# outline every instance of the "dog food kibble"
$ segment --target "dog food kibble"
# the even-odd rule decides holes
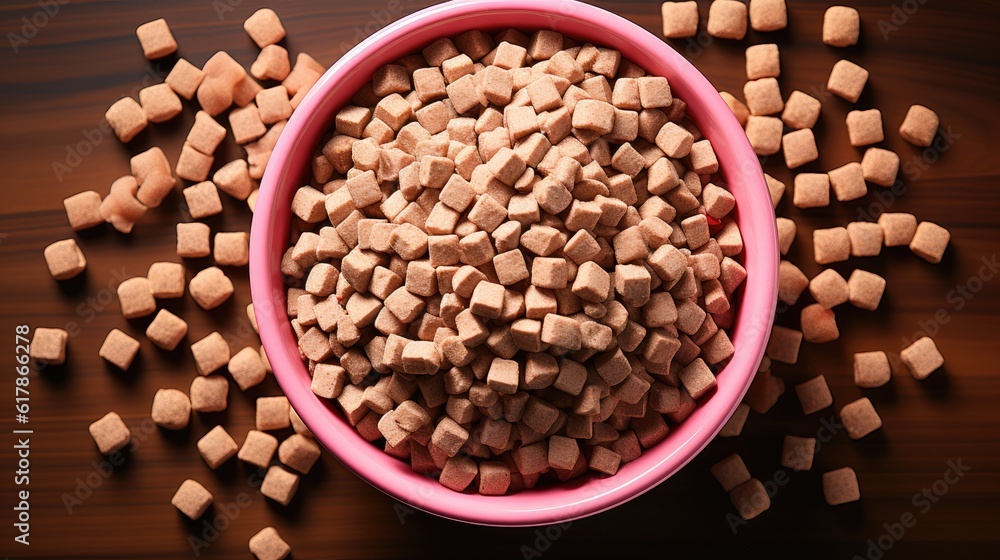
[[[711,471],[725,491],[729,492],[738,486],[750,480],[751,476],[742,459],[738,454],[734,454],[714,464],[711,468]]]
[[[241,350],[231,357],[228,363],[228,369],[230,374],[241,390],[245,391],[250,388],[259,384],[263,381],[267,373],[264,365],[259,353],[255,349],[247,347]]]
[[[147,115],[140,104],[130,97],[125,97],[112,104],[105,114],[105,118],[118,138],[123,142],[127,143],[147,127],[148,120]]]
[[[744,87],[744,96],[746,100],[746,104],[751,115],[769,115],[780,113],[784,107],[784,103],[782,98],[777,80],[772,77],[765,77],[747,82]]]
[[[707,28],[708,33],[715,37],[726,39],[741,40],[746,34],[748,22],[748,11],[745,3],[734,0],[714,0],[710,7]]]
[[[829,175],[824,173],[800,173],[794,177],[793,205],[797,207],[805,209],[829,206],[831,185]]]
[[[921,105],[913,105],[909,109],[899,129],[899,133],[902,138],[914,145],[921,147],[930,147],[940,125],[940,119],[933,110]]]
[[[909,369],[914,377],[921,380],[926,378],[943,365],[944,361],[943,357],[932,339],[928,337],[921,337],[900,352],[900,357],[903,362]]]
[[[834,193],[838,201],[843,202],[854,200],[864,197],[868,192],[862,167],[860,163],[856,162],[851,162],[828,172],[830,186]]]
[[[860,15],[856,9],[844,6],[832,6],[826,10],[823,23],[822,38],[823,43],[835,47],[848,47],[858,43],[860,28]]]
[[[860,500],[860,492],[856,473],[851,467],[844,467],[823,474],[822,481],[824,497],[828,505],[838,505]]]
[[[748,47],[745,54],[746,58],[746,63],[747,79],[752,80],[769,77],[777,78],[780,74],[779,50],[777,44],[761,44]]]
[[[833,67],[827,83],[827,90],[832,93],[852,103],[856,103],[860,97],[869,77],[869,72],[865,69],[847,60],[840,60]]]
[[[176,251],[178,256],[186,258],[199,258],[211,255],[210,239],[211,231],[208,225],[198,222],[192,222],[190,223],[178,223],[176,227],[177,237]]]
[[[275,465],[268,468],[260,488],[261,493],[265,496],[285,506],[289,504],[297,491],[300,479],[299,475],[297,475],[279,466]]]
[[[175,389],[159,389],[154,396],[152,404],[151,418],[158,425],[169,430],[179,430],[185,428],[190,420],[191,404],[187,395],[182,391]]]
[[[950,232],[944,228],[931,222],[924,221],[919,223],[909,244],[911,251],[931,263],[940,263],[944,253],[950,241]]]
[[[855,440],[860,439],[876,430],[882,428],[882,421],[871,402],[868,398],[862,398],[843,406],[840,411],[840,418],[842,423],[850,438]]]
[[[740,403],[737,407],[733,414],[719,432],[719,437],[738,437],[742,432],[744,426],[749,415],[750,407],[747,403]]]
[[[222,212],[222,206],[217,187],[211,181],[203,181],[183,190],[183,195],[189,211],[192,218],[199,219],[216,215]],[[207,171],[205,175],[207,178]]]
[[[839,330],[837,326],[835,315],[833,311],[818,303],[809,305],[803,308],[801,312],[801,324],[803,339],[812,343],[819,343],[830,342],[839,338]]]
[[[821,108],[821,102],[816,98],[797,90],[791,93],[785,103],[781,119],[786,125],[794,129],[812,128],[816,123],[820,114]]]
[[[213,496],[203,485],[192,479],[186,479],[178,488],[171,500],[171,504],[187,517],[193,520],[200,518],[206,512],[213,501]]]
[[[192,354],[195,361],[197,371],[202,375],[209,375],[228,363],[230,359],[230,348],[228,342],[217,332],[213,332],[191,345]]]
[[[855,384],[859,387],[864,388],[873,388],[880,387],[888,383],[891,378],[891,370],[889,361],[885,352],[881,351],[873,351],[854,354],[854,365],[853,367]]]
[[[256,414],[256,428],[263,431],[284,429],[290,427],[289,413],[288,415],[289,406],[287,398],[283,396],[278,397],[262,397],[257,399]]]
[[[100,194],[95,191],[85,191],[65,199],[63,202],[71,229],[78,231],[95,227],[105,222],[100,210],[102,199]]]
[[[836,228],[818,229],[813,231],[814,259],[817,264],[827,264],[844,261],[849,258],[851,251],[851,244],[850,237],[845,227],[834,227]]]
[[[749,18],[751,27],[757,31],[765,32],[783,29],[787,26],[787,9],[785,0],[750,0],[749,7]]]
[[[794,169],[818,159],[818,150],[815,141],[815,137],[812,130],[807,128],[790,132],[784,135],[782,139],[782,145],[786,166],[790,169]]]
[[[878,219],[878,223],[883,233],[884,245],[887,247],[906,246],[910,244],[915,235],[917,227],[917,220],[914,215],[906,213],[891,213],[887,212],[881,214]]]
[[[177,48],[177,44],[165,19],[161,18],[141,25],[136,30],[136,34],[144,53],[145,57],[150,60],[162,58],[176,52]]]
[[[192,64],[184,58],[179,58],[164,80],[173,90],[178,95],[188,100],[193,99],[204,77],[202,70]]]
[[[895,183],[900,165],[900,159],[898,155],[891,151],[880,148],[872,147],[867,150],[864,155],[861,163],[865,179],[873,184],[884,187],[890,187]]]
[[[808,415],[824,409],[832,405],[833,399],[827,381],[822,374],[810,380],[802,383],[796,386],[795,390],[803,410],[804,414]]]
[[[229,384],[225,377],[218,375],[210,375],[206,376],[198,376],[193,379],[189,391],[192,410],[199,412],[221,412],[227,408],[227,401]]]
[[[696,36],[699,19],[697,2],[691,1],[682,2],[664,2],[661,7],[661,12],[663,23],[663,35],[667,38],[676,39]]]
[[[321,449],[317,443],[311,438],[298,434],[294,434],[283,441],[278,449],[278,456],[280,461],[285,465],[303,474],[308,474],[312,467],[319,458],[321,454]]]
[[[237,444],[225,429],[221,426],[216,426],[197,441],[197,449],[208,466],[213,470],[217,468],[236,454],[238,450]]]
[[[85,270],[87,262],[85,257],[74,239],[67,239],[52,243],[44,249],[44,258],[51,276],[57,280],[67,280],[75,277]]]
[[[744,520],[749,520],[756,517],[768,509],[771,504],[769,495],[763,484],[757,479],[751,479],[733,489],[730,493],[731,501],[739,514]]]
[[[256,430],[249,430],[243,444],[240,448],[237,455],[238,459],[262,469],[266,469],[269,465],[279,445],[277,438],[270,434]]]
[[[35,329],[29,347],[29,356],[34,359],[49,365],[59,365],[64,363],[66,355],[66,346],[68,338],[68,334],[65,330],[57,328],[48,328],[40,327]]]
[[[184,265],[179,263],[163,262],[156,262],[150,265],[146,276],[149,282],[153,296],[157,299],[168,299],[179,298],[184,295],[186,282],[185,277],[186,270]]]
[[[123,318],[130,319],[148,316],[156,310],[156,303],[153,295],[151,282],[143,277],[136,277],[122,281],[117,288],[117,294]]]
[[[745,127],[745,131],[751,145],[756,153],[763,156],[776,154],[780,150],[783,131],[783,125],[782,121],[774,117],[760,116],[749,116]]]
[[[245,232],[220,232],[215,234],[213,251],[216,264],[224,266],[246,266],[249,261],[249,234]]]
[[[795,239],[797,232],[797,227],[794,221],[783,217],[776,218],[776,225],[778,237],[779,248],[782,255],[787,255]]]
[[[139,91],[139,100],[149,122],[156,123],[166,122],[179,114],[182,109],[181,100],[168,84],[162,83],[146,87]]]
[[[287,557],[291,552],[291,546],[281,538],[276,529],[272,527],[266,527],[250,538],[248,546],[252,554],[259,560],[281,560]]]
[[[117,413],[113,412],[109,412],[105,416],[91,424],[89,427],[89,432],[97,445],[100,452],[105,455],[109,455],[125,448],[131,442],[131,433],[128,427]]]
[[[794,365],[797,361],[800,347],[803,336],[802,332],[787,328],[775,325],[772,329],[766,350],[766,355],[774,361]]]
[[[789,261],[783,260],[779,262],[778,296],[779,300],[789,305],[794,305],[798,300],[800,296],[810,284],[809,280],[801,270],[795,265]]]
[[[186,336],[188,329],[188,325],[184,320],[165,309],[161,309],[146,329],[146,335],[154,344],[163,349],[169,351],[174,350],[180,342]]]
[[[823,306],[829,309],[848,301],[850,293],[848,283],[839,273],[832,269],[826,269],[810,281],[809,289],[814,299]]]
[[[271,8],[262,8],[253,13],[243,24],[245,30],[254,42],[261,48],[278,43],[284,38],[286,33],[278,15]]]
[[[859,110],[849,112],[846,119],[847,128],[851,145],[857,147],[875,144],[883,141],[884,137],[883,126],[881,112],[877,109],[872,109],[863,111]]]
[[[880,302],[886,286],[886,280],[883,278],[873,273],[858,269],[853,271],[847,283],[849,294],[849,300],[851,304],[858,308],[872,311],[876,309]]]
[[[884,234],[881,226],[877,223],[865,222],[852,222],[847,225],[847,229],[851,246],[851,256],[860,257],[879,256],[884,242]]]
[[[216,308],[228,299],[234,293],[234,287],[231,280],[218,267],[210,267],[201,271],[190,279],[188,289],[192,297],[203,309],[208,310]]]
[[[107,336],[99,350],[99,356],[124,371],[130,367],[139,349],[140,345],[138,341],[117,329],[112,329]]]
[[[781,466],[798,471],[807,471],[811,469],[814,457],[816,445],[816,439],[791,436],[785,436],[783,443],[781,455]]]

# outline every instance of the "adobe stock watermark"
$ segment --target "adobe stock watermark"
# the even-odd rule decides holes
[[[965,474],[971,471],[971,467],[962,464],[962,459],[947,460],[947,468],[941,477],[911,496],[911,504],[914,509],[903,512],[897,520],[883,524],[884,533],[867,541],[867,548],[864,553],[854,555],[851,560],[880,560],[918,523],[919,517],[927,514],[950,491],[951,487],[958,483]]]
[[[910,19],[928,0],[903,0],[902,3],[891,5],[891,13],[888,19],[883,18],[878,21],[878,27],[884,41],[889,41],[891,34],[900,30]]]
[[[17,32],[12,31],[7,33],[7,38],[14,53],[19,54],[22,47],[26,45],[37,36],[41,29],[47,26],[59,13],[63,5],[67,4],[71,0],[37,0],[36,5],[38,9],[29,16],[22,16],[19,21],[21,25]]]

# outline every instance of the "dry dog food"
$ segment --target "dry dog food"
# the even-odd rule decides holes
[[[249,548],[252,554],[259,560],[281,560],[287,557],[291,552],[291,546],[281,538],[276,529],[272,527],[266,527],[250,538],[249,543]]]
[[[117,413],[110,412],[89,426],[89,431],[102,454],[108,455],[124,449],[131,442],[131,433],[128,427]]]
[[[152,404],[151,418],[158,425],[169,430],[179,430],[185,428],[190,421],[191,403],[187,395],[182,391],[175,389],[160,389],[155,393]]]
[[[889,382],[891,378],[891,370],[888,358],[885,352],[881,351],[856,353],[854,356],[854,377],[855,383],[858,387],[867,388],[873,388],[882,386]]]
[[[882,426],[882,421],[871,402],[868,398],[862,398],[843,406],[840,411],[840,418],[848,435],[852,439],[859,439],[881,428]]]
[[[685,1],[683,2],[664,2],[661,7],[661,12],[663,24],[663,33],[664,37],[673,39],[691,37],[695,36],[698,28],[699,17],[697,1]],[[559,38],[556,49],[562,49],[562,43]]]
[[[860,97],[869,77],[869,72],[865,69],[847,60],[840,60],[833,67],[827,83],[827,90],[832,93],[852,103],[856,103]]]
[[[857,44],[860,31],[860,16],[857,10],[851,7],[843,6],[832,6],[825,11],[822,33],[822,40],[825,44],[836,47],[846,47]]]
[[[747,5],[737,0],[714,0],[710,7],[707,27],[708,33],[714,37],[737,40],[743,39],[747,31],[748,19],[748,12]]]
[[[165,19],[161,18],[141,25],[136,30],[136,34],[146,58],[151,60],[161,58],[176,52],[177,48],[177,44]]]
[[[793,436],[788,435],[784,437],[781,455],[781,466],[798,471],[807,471],[811,469],[814,457],[816,445],[816,439]]]
[[[112,329],[107,336],[99,350],[99,356],[124,371],[129,369],[140,347],[140,343],[136,340],[125,333],[118,329]]]
[[[67,280],[76,276],[85,270],[87,262],[83,252],[73,238],[54,242],[44,249],[44,258],[50,274],[55,280]]]
[[[857,476],[854,470],[850,466],[823,473],[822,481],[823,491],[826,502],[830,505],[838,505],[860,500],[860,493]]]
[[[349,421],[369,441],[385,440],[386,450],[422,471],[430,453],[442,484],[456,491],[468,488],[491,495],[533,486],[544,470],[564,481],[591,471],[609,475],[667,436],[670,422],[681,422],[716,385],[715,373],[735,351],[724,327],[732,324],[734,297],[747,275],[738,261],[744,243],[731,214],[737,201],[714,176],[720,165],[709,140],[702,138],[665,78],[646,75],[615,51],[590,45],[570,50],[560,34],[540,30],[521,46],[498,37],[474,48],[439,39],[409,66],[391,64],[374,73],[371,94],[338,111],[330,138],[318,151],[313,184],[299,189],[290,206],[299,224],[281,268],[293,286],[288,293],[288,311],[317,396],[337,400]],[[720,33],[746,20],[746,6],[738,2],[716,2],[710,27]],[[781,99],[774,78],[763,78],[753,113],[780,113]],[[279,415],[258,403],[258,414],[282,420],[257,429],[288,427],[287,401]],[[773,117],[772,150],[780,148],[782,121]],[[686,6],[664,6],[665,11],[687,12]],[[527,475],[531,484],[510,484]]]
[[[833,398],[826,380],[822,374],[795,387],[796,393],[800,401],[804,414],[808,415],[833,405]]]
[[[193,379],[189,391],[192,410],[199,412],[221,412],[227,408],[227,403],[229,383],[222,375],[208,375],[206,376],[198,376]]]
[[[189,518],[193,520],[202,517],[214,500],[213,496],[203,485],[192,479],[186,479],[178,488],[171,500],[171,504]]]
[[[749,7],[749,19],[751,27],[755,30],[765,32],[783,29],[787,26],[787,8],[784,0],[750,0]]]
[[[936,113],[932,110],[924,106],[918,105],[912,105],[908,111],[899,129],[900,136],[907,141],[919,147],[930,147],[940,125],[940,120]]]
[[[222,426],[216,426],[197,441],[197,448],[202,457],[210,468],[214,470],[236,454],[238,450],[238,446],[234,440]]]
[[[932,339],[928,337],[921,337],[900,352],[900,357],[904,364],[908,367],[915,378],[920,379],[924,379],[936,370],[942,366],[944,362],[943,358]]]
[[[57,328],[48,328],[40,327],[35,329],[29,347],[29,356],[50,365],[59,365],[64,363],[66,355],[66,347],[68,339],[68,335],[67,331]]]
[[[146,333],[147,338],[159,347],[168,351],[174,350],[187,334],[188,326],[184,320],[165,309],[161,309],[154,318],[147,328]]]

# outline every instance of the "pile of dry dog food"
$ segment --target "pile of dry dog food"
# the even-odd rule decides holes
[[[288,281],[288,312],[317,395],[336,400],[361,435],[452,489],[498,495],[532,487],[546,476],[562,482],[591,470],[607,476],[667,435],[669,424],[683,421],[716,383],[714,373],[734,352],[729,337],[737,291],[747,274],[739,262],[743,238],[729,215],[736,202],[717,177],[718,161],[664,78],[647,74],[613,50],[543,31],[506,30],[494,35],[474,31],[446,39],[382,68],[338,115],[312,161],[312,181],[293,196],[293,234],[280,268]],[[131,174],[114,181],[106,195],[86,190],[63,201],[73,231],[108,223],[125,234],[184,179],[183,197],[194,221],[222,212],[220,192],[254,206],[257,184],[285,122],[325,68],[303,52],[291,63],[278,15],[262,8],[243,24],[261,52],[248,71],[222,51],[200,68],[179,58],[165,81],[112,104],[105,117],[121,141],[128,142],[150,124],[169,121],[194,99],[200,108],[174,167],[156,146],[131,158]],[[145,334],[155,346],[174,351],[187,334],[187,322],[157,304],[188,293],[203,310],[215,309],[234,293],[223,268],[248,264],[248,232],[214,232],[203,222],[177,223],[177,255],[182,258],[213,257],[215,265],[190,274],[183,263],[161,262],[117,288],[124,318],[155,316]],[[784,391],[784,382],[770,373],[770,361],[795,364],[802,341],[819,344],[839,337],[834,308],[846,302],[874,311],[886,286],[880,276],[858,269],[847,280],[830,268],[810,280],[792,262],[781,261],[779,299],[794,305],[807,288],[815,302],[802,308],[801,331],[775,326],[759,373],[744,401],[719,435],[738,436],[751,408],[765,414]],[[790,170],[818,159],[813,130],[823,103],[800,90],[783,99],[776,78],[781,70],[777,44],[749,46],[744,101],[722,92],[758,155],[779,153]],[[287,505],[321,450],[284,397],[262,397],[257,401],[256,426],[239,445],[221,425],[201,437],[197,447],[212,470],[234,457],[267,471],[260,492]],[[262,348],[232,349],[217,331],[190,345],[198,370],[189,392],[162,388],[152,398],[152,419],[166,429],[184,429],[194,412],[224,411],[231,378],[242,391],[261,383],[270,369]],[[906,245],[929,262],[939,262],[950,238],[946,229],[908,214],[884,213],[876,223],[858,222],[814,232],[814,258],[820,265],[879,254],[882,247]],[[900,158],[888,150],[870,146],[861,160],[825,173],[798,173],[792,201],[799,209],[828,206],[831,188],[838,201],[854,200],[896,180]],[[710,7],[707,32],[720,39],[742,40],[748,27],[769,32],[787,26],[784,0],[716,0]],[[742,517],[753,518],[771,505],[763,486],[734,454],[712,468]],[[73,237],[47,246],[44,259],[56,280],[72,279],[86,268],[86,259]],[[822,41],[837,48],[857,43],[860,17],[853,8],[833,7],[826,13]],[[700,19],[696,2],[663,3],[663,36],[680,39],[697,34]],[[832,69],[827,90],[854,104],[869,78],[866,70],[844,59]],[[112,411],[89,427],[102,454],[128,447],[132,435],[122,419]],[[913,105],[898,133],[914,145],[929,146],[940,124],[931,109]],[[143,52],[151,61],[177,52],[177,44],[162,18],[136,29]],[[854,110],[846,118],[851,144],[864,147],[883,141],[881,112]],[[868,398],[843,406],[839,416],[851,438],[861,438],[882,425]],[[900,355],[915,377],[923,379],[944,362],[931,339],[922,337]],[[855,381],[861,387],[877,387],[890,381],[885,351],[855,355]],[[114,328],[97,353],[124,371],[138,354],[141,342]],[[38,327],[31,345],[32,357],[55,364],[65,360],[66,331]],[[214,497],[190,478],[181,483],[171,502],[192,520],[203,515]],[[824,492],[831,505],[856,500],[861,494],[852,468],[825,473]],[[823,375],[795,387],[806,415],[830,406],[833,400]],[[810,469],[815,440],[787,436],[781,464],[796,470]],[[271,527],[249,541],[258,558],[283,558],[291,549]],[[217,117],[223,114],[246,156],[218,166],[213,155],[228,132]],[[795,240],[796,223],[779,216],[777,227],[783,256]],[[786,186],[766,176],[775,208]],[[282,442],[266,432],[290,427],[296,432]]]

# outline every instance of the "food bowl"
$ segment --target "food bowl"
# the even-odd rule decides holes
[[[262,182],[252,226],[250,272],[253,301],[262,342],[276,377],[290,402],[318,440],[353,472],[383,492],[418,509],[458,521],[496,526],[527,526],[562,522],[605,511],[644,493],[670,477],[692,459],[715,437],[742,399],[760,363],[773,321],[777,291],[778,252],[774,213],[759,162],[737,120],[709,81],[676,51],[643,28],[605,10],[571,0],[458,0],[423,9],[382,29],[351,50],[323,75],[291,117],[273,152]],[[310,159],[325,132],[331,128],[335,114],[372,75],[376,68],[419,50],[439,37],[451,37],[472,29],[497,30],[510,27],[526,30],[548,28],[577,39],[616,49],[650,73],[667,77],[675,95],[688,102],[688,114],[715,148],[724,182],[738,201],[734,217],[744,236],[742,262],[748,272],[731,332],[736,354],[718,374],[718,389],[700,401],[696,410],[664,439],[610,477],[586,475],[562,484],[546,485],[500,497],[453,492],[362,438],[333,402],[317,398],[310,390],[310,376],[298,353],[296,338],[285,311],[285,290],[278,264],[289,243],[291,197],[305,181]]]

